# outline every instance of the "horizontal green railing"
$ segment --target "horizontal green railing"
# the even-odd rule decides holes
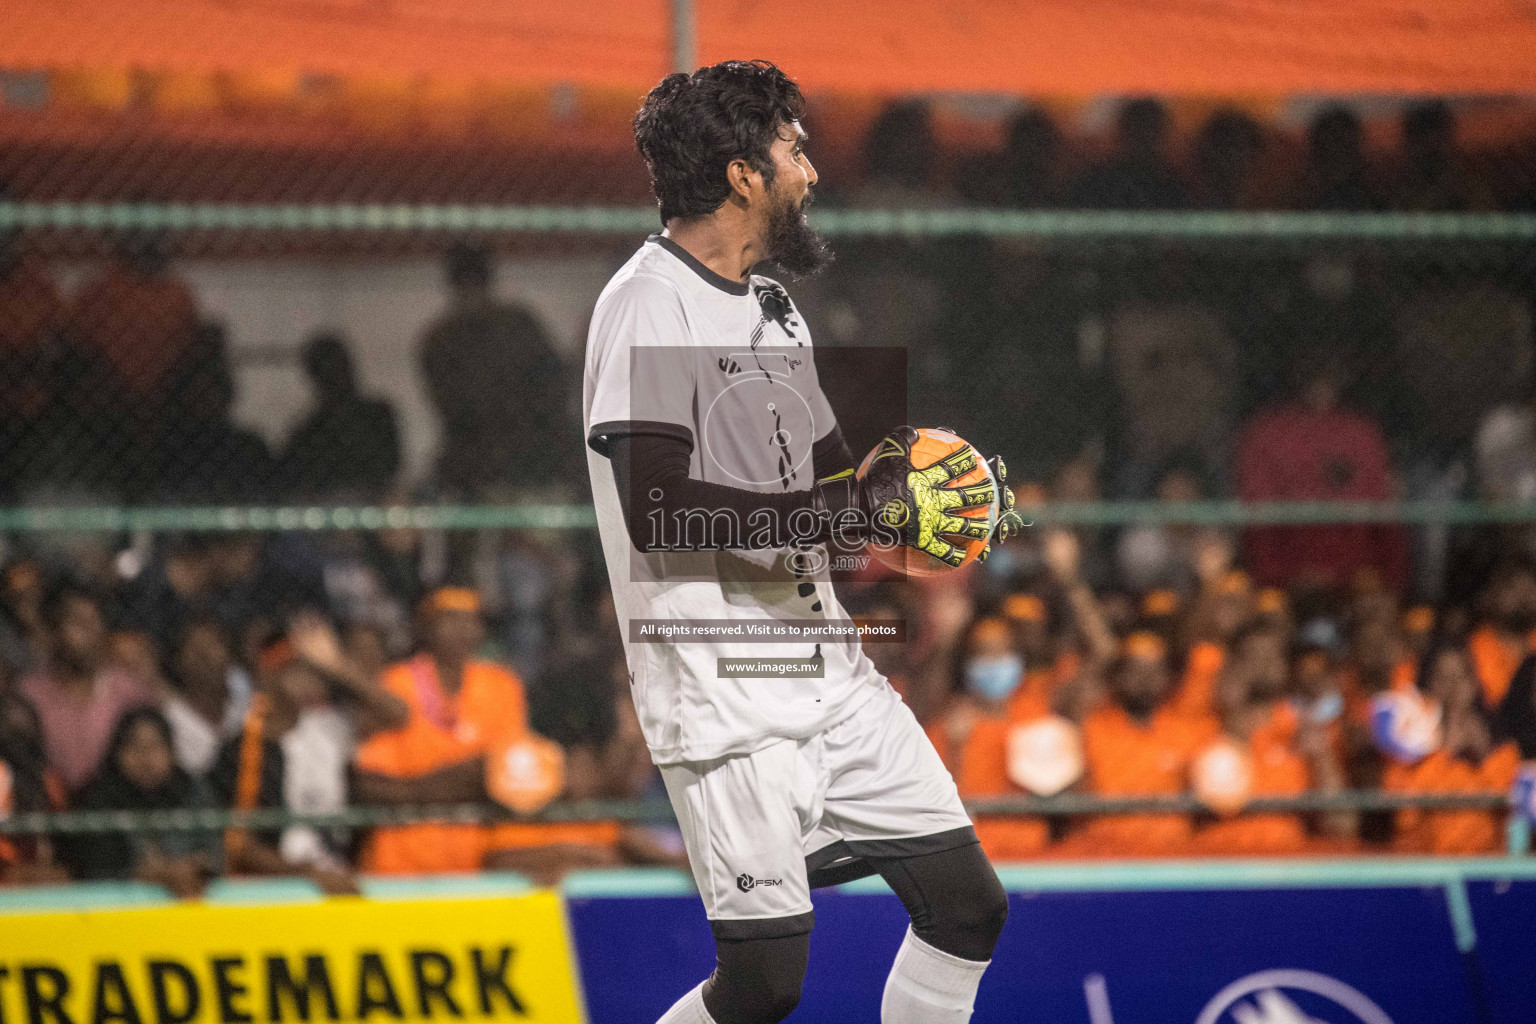
[[[0,531],[32,532],[45,531],[112,532],[125,531],[246,532],[403,529],[481,529],[490,528],[589,529],[596,526],[596,513],[590,504],[581,505],[415,506],[134,507],[40,507],[0,508]]]
[[[218,830],[227,828],[276,829],[298,824],[324,828],[356,828],[429,822],[469,824],[514,821],[569,822],[612,820],[655,823],[674,820],[667,801],[645,800],[558,802],[532,817],[517,817],[495,804],[476,803],[380,807],[354,806],[335,813],[309,814],[278,808],[243,811],[224,809],[133,811],[86,811],[14,813],[0,822],[0,834],[95,834],[134,831]],[[1419,794],[1356,790],[1253,799],[1242,813],[1354,811],[1388,811],[1405,808],[1498,810],[1509,806],[1508,794],[1493,791],[1446,794]],[[1102,797],[1079,794],[1064,794],[1052,797],[1010,797],[967,800],[966,805],[973,814],[1061,816],[1137,813],[1195,813],[1205,809],[1193,796]]]
[[[818,229],[832,236],[893,237],[987,236],[1074,240],[1154,238],[1316,240],[1443,240],[1497,242],[1536,240],[1536,215],[1487,213],[1183,212],[1031,211],[988,209],[915,209],[859,210],[817,209],[811,217]],[[307,203],[301,204],[60,202],[0,202],[0,227],[100,231],[121,230],[335,232],[559,233],[597,235],[636,234],[655,230],[658,223],[655,207]]]
[[[1008,893],[1181,891],[1318,888],[1444,887],[1457,945],[1465,953],[1476,947],[1476,931],[1466,890],[1467,882],[1536,880],[1536,860],[1452,857],[1436,858],[1236,858],[1184,860],[1021,862],[995,864],[1000,882]],[[162,887],[143,881],[74,883],[0,888],[0,915],[119,910],[175,905],[178,901]],[[386,901],[522,896],[536,887],[528,877],[512,872],[479,872],[474,874],[358,876],[363,898]],[[697,898],[688,873],[671,868],[629,867],[570,871],[558,885],[563,895],[574,900],[671,897]],[[207,905],[278,905],[321,901],[327,898],[314,883],[303,877],[243,877],[214,879],[199,901]],[[843,895],[890,894],[889,887],[878,875],[837,886]]]
[[[89,532],[156,531],[207,532],[365,530],[396,528],[433,529],[592,529],[597,523],[591,504],[562,505],[289,506],[269,507],[44,507],[0,508],[0,532],[77,531]],[[1092,503],[1061,503],[1020,510],[1028,523],[1039,526],[1107,526],[1173,524],[1231,526],[1360,523],[1425,525],[1536,524],[1536,504],[1498,504],[1474,502],[1262,502],[1210,501],[1194,502],[1112,501]]]

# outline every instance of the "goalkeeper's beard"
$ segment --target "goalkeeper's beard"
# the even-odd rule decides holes
[[[833,254],[827,244],[809,225],[805,212],[812,202],[811,194],[809,190],[799,204],[789,199],[772,210],[769,216],[767,244],[768,258],[784,271],[790,279],[796,280],[816,274],[832,262]]]

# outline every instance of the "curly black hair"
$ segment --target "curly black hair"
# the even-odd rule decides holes
[[[692,75],[677,73],[667,76],[647,96],[633,123],[637,147],[647,165],[663,226],[672,218],[710,214],[719,208],[731,192],[724,172],[731,161],[743,158],[771,184],[774,171],[768,152],[782,125],[802,118],[806,103],[797,85],[775,65],[763,60],[729,61],[698,69]]]

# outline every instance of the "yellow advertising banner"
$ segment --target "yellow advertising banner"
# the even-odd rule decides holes
[[[0,1024],[267,1024],[372,1021],[378,1023],[513,1021],[531,1024],[584,1024],[564,911],[556,892],[539,892],[519,897],[376,902],[354,897],[280,906],[223,906],[192,904],[156,908],[0,915]]]

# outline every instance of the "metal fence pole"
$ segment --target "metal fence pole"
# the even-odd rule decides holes
[[[694,0],[671,0],[671,26],[673,71],[691,74],[697,66],[696,13]]]

